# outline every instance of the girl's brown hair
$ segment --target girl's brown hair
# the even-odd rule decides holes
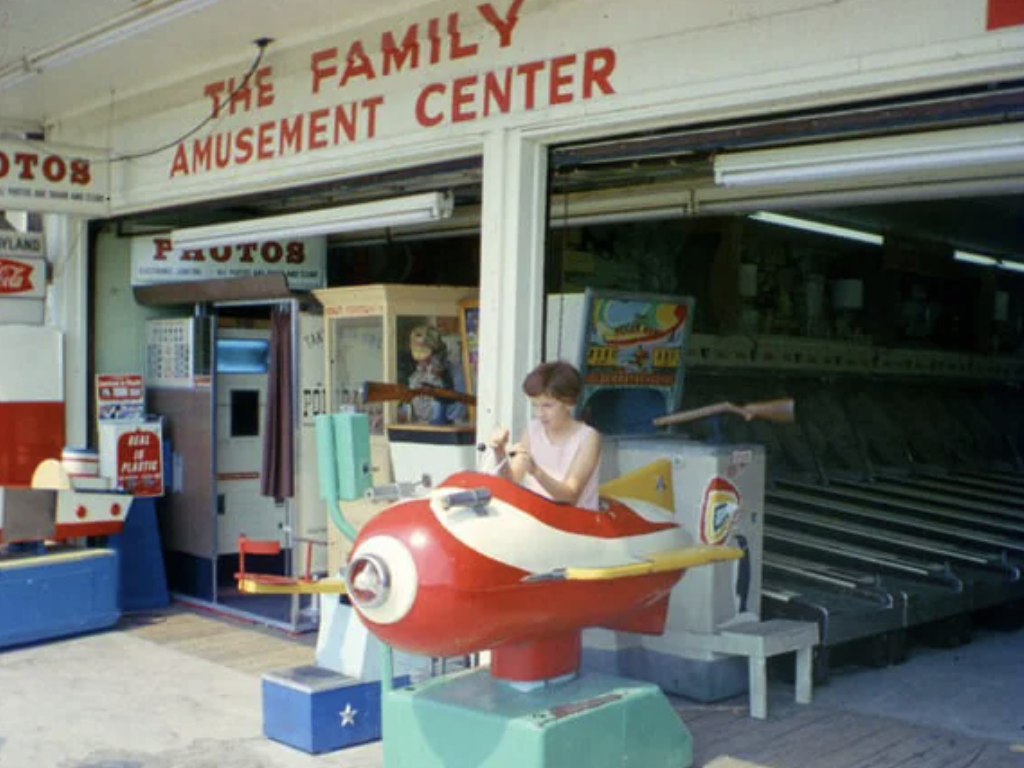
[[[530,397],[548,395],[569,404],[575,404],[581,395],[583,386],[582,378],[575,367],[564,361],[541,363],[527,375],[523,383],[523,391]]]

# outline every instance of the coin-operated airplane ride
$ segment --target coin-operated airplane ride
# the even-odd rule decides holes
[[[357,533],[343,578],[352,605],[369,630],[394,649],[434,657],[451,657],[490,651],[490,665],[429,679],[408,687],[390,688],[390,656],[385,654],[382,703],[384,768],[559,768],[563,766],[685,768],[693,762],[689,732],[657,685],[580,670],[581,631],[588,626],[660,635],[664,629],[671,590],[689,568],[742,557],[742,550],[724,546],[698,546],[662,506],[634,499],[605,499],[599,512],[551,501],[503,478],[479,472],[459,472],[421,497],[399,501],[378,513]],[[259,584],[242,582],[243,591],[262,591]],[[304,591],[322,591],[312,584],[297,586]]]
[[[473,472],[455,474],[427,496],[394,504],[369,521],[357,535],[345,576],[349,597],[368,629],[391,646],[412,653],[443,657],[491,651],[490,666],[390,691],[383,698],[385,768],[477,767],[643,766],[647,768],[681,768],[693,762],[690,735],[661,691],[651,684],[579,671],[582,628],[595,626],[657,635],[664,630],[670,592],[688,568],[741,557],[739,549],[695,545],[664,509],[638,501],[609,500],[599,513],[553,502],[500,477]]]

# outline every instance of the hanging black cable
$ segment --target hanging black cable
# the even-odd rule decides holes
[[[188,131],[173,140],[153,149],[142,152],[117,156],[111,159],[111,163],[133,160],[151,156],[167,150],[176,146],[195,134],[219,116],[222,110],[233,102],[235,96],[247,88],[250,81],[257,71],[262,61],[267,46],[272,42],[272,38],[260,38],[254,41],[259,50],[255,59],[239,85],[218,105],[216,105],[204,119]]]

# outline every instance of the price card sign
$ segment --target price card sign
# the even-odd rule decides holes
[[[191,388],[195,386],[194,374],[195,330],[193,318],[161,318],[147,321],[146,332],[146,383],[152,388]]]
[[[141,419],[144,415],[144,393],[143,378],[141,374],[98,374],[96,380],[97,417],[101,420]]]
[[[159,425],[145,425],[118,435],[116,453],[117,485],[136,497],[163,496],[163,475],[161,430]]]

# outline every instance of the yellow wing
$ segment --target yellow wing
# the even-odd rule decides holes
[[[346,594],[345,582],[341,579],[327,578],[315,581],[300,579],[292,579],[253,574],[241,575],[237,580],[239,591],[248,594]]]
[[[617,566],[593,568],[565,568],[563,578],[570,580],[606,580],[647,575],[685,569],[718,562],[734,560],[742,558],[744,553],[740,548],[717,546],[689,546],[656,553],[641,562]]]

